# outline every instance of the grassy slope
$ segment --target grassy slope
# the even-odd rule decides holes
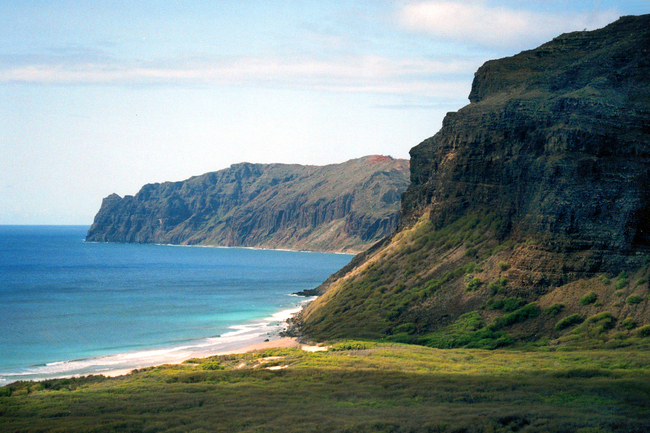
[[[124,377],[109,379],[99,377],[16,384],[0,389],[0,429],[4,432],[57,431],[266,431],[416,432],[423,431],[446,432],[548,431],[559,432],[640,432],[650,430],[650,360],[645,354],[631,351],[559,352],[488,351],[463,349],[441,350],[407,345],[348,342],[338,344],[329,352],[311,353],[290,349],[209,358],[178,365],[146,369]],[[276,371],[266,370],[269,366],[287,367]]]
[[[325,294],[310,305],[301,318],[303,331],[312,338],[323,340],[346,338],[385,339],[443,348],[459,347],[490,348],[505,346],[557,346],[573,348],[614,348],[630,346],[649,348],[646,337],[650,332],[650,298],[648,257],[641,268],[615,275],[601,275],[573,278],[568,283],[552,284],[562,276],[562,261],[567,258],[543,251],[531,240],[499,240],[494,234],[501,222],[491,214],[478,212],[460,219],[441,230],[433,230],[426,214],[411,228],[398,233],[382,248],[374,250],[365,261],[331,284]],[[530,268],[530,263],[538,264],[539,269]]]

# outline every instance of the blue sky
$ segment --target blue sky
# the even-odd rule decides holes
[[[537,46],[564,32],[600,28],[621,16],[650,13],[650,1],[499,1],[483,0],[451,1],[237,1],[1,1],[0,9],[0,224],[90,224],[104,197],[111,193],[134,194],[146,183],[181,180],[239,162],[329,164],[376,153],[407,159],[409,149],[438,131],[445,113],[466,106],[474,71],[487,60],[511,55]]]

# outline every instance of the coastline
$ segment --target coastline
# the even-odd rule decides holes
[[[265,342],[251,344],[241,348],[212,353],[207,353],[197,357],[204,358],[214,356],[237,354],[242,354],[270,349],[285,348],[299,348],[305,351],[315,352],[328,350],[328,346],[312,345],[301,344],[296,337],[282,337],[282,338],[264,341]],[[136,369],[121,369],[102,373],[103,376],[110,377],[117,377],[129,374]],[[181,364],[191,357],[177,362],[166,363],[148,366],[146,367],[154,367],[162,365],[177,364]]]
[[[303,299],[296,307],[277,312],[271,316],[248,324],[231,326],[232,331],[220,336],[196,340],[182,345],[163,348],[155,348],[132,352],[125,352],[96,357],[55,362],[40,366],[34,366],[18,372],[0,372],[0,387],[19,381],[39,381],[95,375],[110,377],[122,376],[138,369],[173,364],[180,364],[189,359],[231,354],[239,354],[271,348],[304,347],[304,350],[326,350],[313,346],[301,345],[294,337],[280,337],[280,332],[286,328],[287,320],[304,308],[313,298]]]

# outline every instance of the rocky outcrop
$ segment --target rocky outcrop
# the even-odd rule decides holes
[[[487,62],[476,73],[469,98],[472,103],[458,112],[448,114],[440,132],[411,150],[412,182],[404,198],[402,225],[412,223],[426,208],[435,227],[440,228],[481,207],[496,212],[502,220],[499,236],[533,236],[545,242],[549,248],[561,251],[591,250],[625,254],[639,247],[650,247],[650,18],[646,17],[625,17],[602,30],[563,35],[536,49],[510,58]]]
[[[479,323],[487,323],[499,316],[485,305],[497,305],[508,297],[541,306],[564,286],[601,289],[603,302],[591,313],[607,308],[612,315],[628,315],[639,323],[649,322],[641,307],[633,311],[615,297],[624,295],[620,286],[639,291],[639,298],[647,302],[647,278],[650,248],[650,16],[625,17],[600,30],[565,34],[538,48],[509,58],[486,62],[475,74],[468,106],[447,115],[439,132],[411,150],[411,184],[403,195],[399,229],[382,247],[370,250],[317,290],[325,293],[302,314],[303,330],[316,338],[383,337],[406,333],[400,341],[442,341],[422,336],[441,329],[471,312]],[[534,327],[515,329],[526,338],[558,335],[547,316],[539,316]],[[600,284],[621,275],[617,296],[612,285]],[[491,329],[472,326],[493,337],[501,322]],[[575,297],[580,295],[564,287],[563,296]],[[628,282],[627,273],[638,280],[636,287]],[[563,314],[584,314],[567,307]],[[367,327],[353,326],[353,322],[363,322]],[[571,305],[582,308],[575,298]]]
[[[397,225],[401,194],[408,186],[408,162],[387,157],[369,156],[340,164],[324,166],[311,166],[276,164],[236,164],[227,169],[191,178],[185,181],[146,185],[134,196],[119,197],[116,193],[105,198],[85,240],[97,242],[125,242],[259,247],[325,251],[358,252],[391,233]]]

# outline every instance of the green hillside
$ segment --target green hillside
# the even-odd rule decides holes
[[[102,242],[123,242],[256,247],[262,248],[346,252],[360,252],[396,229],[401,195],[409,183],[408,161],[382,156],[367,156],[342,163],[323,166],[312,166],[281,164],[236,164],[227,169],[190,178],[184,181],[145,185],[135,196],[120,197],[115,194],[106,197],[87,235],[87,241]]]
[[[600,30],[563,35],[536,49],[509,58],[487,62],[476,72],[469,105],[447,116],[439,133],[411,150],[411,183],[403,197],[398,232],[356,259],[316,291],[325,294],[311,304],[294,323],[304,335],[321,341],[342,338],[384,339],[443,348],[460,347],[491,348],[513,346],[566,346],[586,348],[648,347],[650,332],[650,133],[650,60],[650,16],[626,17]]]

